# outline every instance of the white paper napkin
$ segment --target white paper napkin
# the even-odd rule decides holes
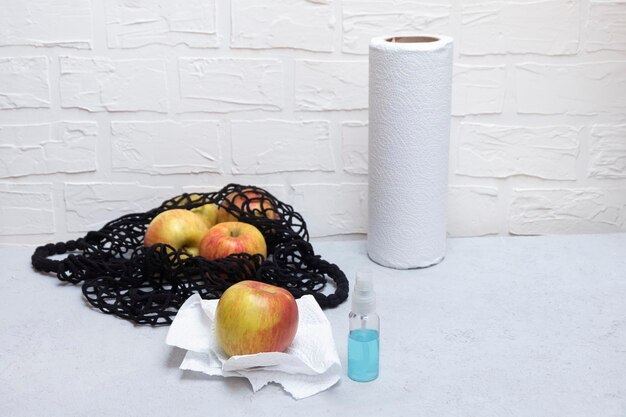
[[[249,380],[255,392],[271,382],[278,383],[296,399],[304,398],[325,390],[335,384],[340,378],[342,371],[341,365],[335,346],[330,323],[312,295],[306,295],[297,300],[299,315],[299,326],[292,345],[284,352],[272,352],[228,357],[219,346],[214,336],[213,320],[218,300],[203,300],[197,293],[188,298],[180,309],[169,330],[166,341],[168,345],[180,347],[188,351],[179,369],[198,371],[210,375],[245,377]]]

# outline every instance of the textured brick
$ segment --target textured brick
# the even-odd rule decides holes
[[[145,111],[166,112],[168,108],[168,102],[167,79],[164,61],[160,60],[114,60],[107,58],[91,58],[61,57],[60,62],[61,71],[60,84],[61,105],[65,108],[78,108],[90,111]]]
[[[233,121],[231,126],[232,136],[233,174],[260,174],[293,171],[334,171],[334,164],[328,122],[322,121],[295,121],[266,120],[262,121]]]
[[[557,65],[531,63],[516,65],[516,86],[517,108],[519,113],[588,115],[607,114],[623,115],[626,101],[626,61],[608,61],[579,64]]]
[[[371,37],[408,33],[445,33],[451,31],[450,22],[451,6],[446,4],[430,4],[426,2],[418,5],[409,0],[343,0],[343,51],[347,53],[362,54],[367,54]]]
[[[182,187],[182,191],[185,193],[190,193],[188,194],[197,193],[210,193],[219,191],[223,186],[224,185],[209,185],[203,184],[205,185],[187,185]]]
[[[328,110],[343,110],[366,109],[368,105],[368,61],[323,61],[301,60],[296,62],[295,73],[295,95],[296,105],[299,110],[311,110],[315,111]]]
[[[622,52],[626,50],[626,1],[590,1],[589,16],[585,27],[586,51],[612,50]]]
[[[589,176],[600,178],[626,178],[626,125],[598,125],[592,127],[590,134],[590,143],[589,148],[590,157]]]
[[[579,147],[579,129],[568,126],[534,127],[510,126],[464,123],[461,126],[457,174],[481,177],[507,177],[515,175],[526,175],[547,179],[576,180],[575,165]]]
[[[67,228],[69,232],[84,232],[101,228],[105,223],[126,214],[141,212],[158,206],[165,200],[173,197],[176,193],[173,187],[146,186],[135,183],[66,183],[65,188],[65,197]]]
[[[91,49],[92,29],[91,0],[32,0],[25,1],[13,0],[4,0],[0,7],[0,45],[27,45],[53,47],[68,47],[84,49]]]
[[[180,58],[179,63],[181,98],[180,111],[187,111],[227,112],[241,110],[281,110],[283,103],[283,70],[282,63],[278,60],[271,59],[193,58]]]
[[[506,70],[504,65],[496,66],[492,67],[468,65],[458,64],[454,66],[452,108],[452,114],[460,116],[466,115],[485,114],[496,114],[502,112],[504,105],[504,100],[506,88]]]
[[[0,183],[0,212],[3,214],[0,217],[0,235],[17,235],[46,234],[55,232],[54,211],[52,193],[50,184],[24,184]]]
[[[192,47],[213,47],[217,46],[215,6],[215,0],[135,0],[131,2],[126,0],[105,0],[105,5],[108,46],[114,48],[131,48],[154,44],[168,45],[172,46],[182,44]]]
[[[96,171],[96,154],[97,124],[90,122],[60,122],[52,124],[14,125],[0,125],[0,177],[14,177],[32,174],[47,174],[61,172],[70,173]]]
[[[501,217],[498,210],[498,188],[490,187],[464,186],[450,186],[448,194],[448,221],[447,225],[448,235],[456,237],[479,236],[494,234],[499,233],[499,220]]]
[[[367,225],[367,183],[313,183],[311,184],[292,184],[293,194],[293,205],[305,218],[309,232],[312,237],[359,233],[366,233]]]
[[[580,18],[580,2],[571,0],[550,0],[531,2],[492,2],[466,5],[461,7],[461,21],[460,50],[462,54],[473,55],[515,53],[533,53],[549,55],[575,54],[578,50]]]
[[[232,0],[232,24],[231,47],[260,49],[273,48],[294,48],[315,51],[332,51],[335,21],[333,0],[266,0],[261,2],[257,0]]]
[[[145,122],[131,121],[133,122],[113,122],[111,127],[112,135],[112,161],[114,171],[142,172],[152,174],[166,174],[212,172],[221,172],[221,154],[219,146],[218,123],[214,121],[189,121],[179,122],[175,121]]]
[[[367,123],[359,122],[347,122],[342,124],[342,157],[344,170],[349,173],[354,174],[367,174],[368,170],[368,127]]]
[[[35,108],[50,108],[50,100],[48,68],[48,62],[46,57],[8,57],[4,58],[0,58],[0,109]]]
[[[371,37],[431,33],[453,33],[458,60],[454,67],[452,110],[456,123],[451,177],[458,176],[449,192],[449,235],[464,236],[505,233],[507,219],[515,233],[624,230],[626,204],[616,198],[626,190],[626,0],[464,0],[459,2],[398,0],[84,0],[0,0],[0,110],[0,182],[16,184],[0,186],[0,233],[6,241],[41,243],[50,232],[71,236],[64,219],[56,231],[53,221],[64,215],[71,230],[84,232],[127,212],[145,210],[182,191],[216,191],[231,181],[266,186],[278,197],[304,213],[316,236],[365,232],[365,218],[354,183],[366,183],[368,168],[367,91],[367,53]],[[68,214],[57,189],[67,182]],[[40,185],[22,184],[35,181],[54,184]],[[521,186],[540,190],[515,190]]]
[[[264,189],[281,201],[287,204],[293,205],[293,197],[291,193],[291,188],[282,184],[272,183],[268,184],[264,183],[259,183],[258,181],[252,184],[263,189]],[[296,206],[295,211],[300,211]]]
[[[586,233],[626,231],[626,188],[618,189],[606,189],[588,188],[586,189],[514,189],[510,210],[509,227],[510,233],[520,235]]]

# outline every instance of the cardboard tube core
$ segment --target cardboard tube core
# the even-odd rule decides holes
[[[401,36],[399,37],[395,37],[387,38],[386,41],[394,43],[422,43],[435,42],[439,40],[439,39],[435,37],[425,36]]]

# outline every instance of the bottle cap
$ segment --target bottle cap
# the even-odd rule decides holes
[[[352,312],[365,315],[375,312],[376,306],[376,299],[372,279],[373,273],[369,270],[357,272],[356,279],[356,283],[353,291],[352,302]]]

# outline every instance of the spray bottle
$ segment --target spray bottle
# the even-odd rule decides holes
[[[352,299],[352,310],[349,315],[350,331],[348,345],[348,378],[360,382],[368,382],[377,378],[379,373],[379,337],[380,321],[376,311],[376,302],[371,271],[362,271],[357,274]]]

